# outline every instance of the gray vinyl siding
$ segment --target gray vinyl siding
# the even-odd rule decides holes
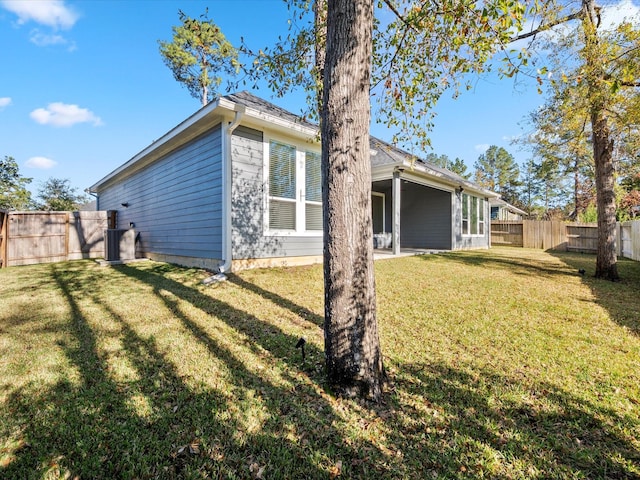
[[[451,193],[408,182],[402,184],[401,203],[401,246],[406,248],[451,249],[452,226]]]
[[[237,259],[254,259],[322,255],[322,236],[270,236],[264,234],[264,197],[265,193],[263,173],[263,133],[240,125],[233,133],[231,142],[232,162],[232,258]]]
[[[222,161],[221,130],[219,125],[211,130],[141,170],[105,188],[99,195],[100,209],[118,211],[118,228],[129,228],[131,222],[139,236],[139,252],[176,256],[222,260]],[[128,203],[129,207],[123,207],[121,203]]]

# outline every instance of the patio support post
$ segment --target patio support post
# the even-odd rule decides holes
[[[392,185],[392,251],[393,255],[400,255],[400,216],[401,194],[401,182],[400,171],[397,170],[393,172]]]

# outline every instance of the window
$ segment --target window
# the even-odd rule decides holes
[[[469,195],[463,193],[462,198],[462,235],[469,235],[469,209],[468,205]]]
[[[322,210],[322,203],[321,158],[321,154],[310,152],[305,152],[305,226],[306,230],[312,230],[321,231],[323,227]]]
[[[470,209],[470,214],[471,218],[470,223],[470,231],[471,235],[478,235],[478,198],[470,195],[470,202],[471,200]]]
[[[466,194],[462,194],[462,235],[485,235],[485,199]]]
[[[319,153],[299,150],[296,146],[272,140],[268,145],[268,168],[264,169],[268,172],[267,182],[268,186],[268,229],[272,232],[291,232],[300,233],[307,232],[320,233],[322,229],[321,157]]]
[[[275,229],[296,229],[296,151],[294,147],[276,142],[271,141],[270,146],[269,179],[269,191],[270,195],[269,208],[269,227]]]

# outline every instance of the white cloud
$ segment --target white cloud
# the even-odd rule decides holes
[[[57,45],[68,45],[70,51],[75,50],[75,43],[68,40],[64,37],[58,34],[49,34],[43,33],[35,28],[30,35],[30,41],[36,45],[41,47]]]
[[[621,0],[616,4],[611,4],[603,7],[601,17],[602,22],[601,27],[605,30],[611,30],[627,20],[637,26],[640,26],[640,6],[635,5],[631,0]]]
[[[29,158],[25,163],[25,166],[29,168],[40,169],[49,169],[53,167],[58,163],[53,160],[45,157],[38,156]]]
[[[502,138],[503,141],[507,142],[512,143],[519,140],[522,136],[521,134],[516,134],[514,135],[504,135]]]
[[[78,123],[90,123],[97,127],[103,125],[101,119],[88,109],[81,108],[77,105],[56,102],[48,105],[47,108],[39,108],[31,112],[30,117],[38,123],[45,125],[51,125],[57,127],[68,127]]]
[[[12,99],[9,97],[0,97],[0,110],[4,108],[12,103]]]
[[[490,145],[488,144],[477,144],[479,145],[475,145],[474,148],[477,152],[483,153],[487,151],[489,149]]]
[[[63,0],[0,0],[0,5],[18,16],[18,23],[23,24],[31,21],[57,29],[68,29],[72,27],[80,16],[71,8],[67,6]]]

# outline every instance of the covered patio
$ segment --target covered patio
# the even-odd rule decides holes
[[[452,193],[415,182],[398,172],[390,179],[374,181],[372,185],[372,215],[374,236],[379,239],[381,234],[386,234],[383,238],[391,240],[375,242],[378,249],[390,248],[393,253],[397,255],[404,249],[415,250],[451,250],[453,230],[452,221]]]
[[[488,199],[500,197],[496,193],[489,191],[451,171],[425,162],[407,152],[373,137],[371,141],[372,191],[372,222],[375,250],[382,255],[387,251],[396,256],[406,252],[410,254],[474,248],[489,248],[489,231],[484,228],[485,220],[489,218]]]

